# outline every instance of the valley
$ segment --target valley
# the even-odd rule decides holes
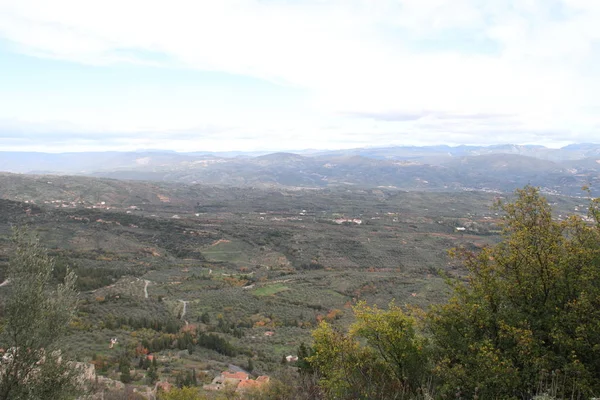
[[[446,299],[448,292],[444,276],[461,277],[464,271],[449,258],[446,251],[454,247],[478,248],[499,241],[499,213],[490,208],[495,200],[511,196],[480,191],[442,192],[404,191],[380,188],[263,188],[192,185],[65,176],[2,174],[0,178],[0,281],[4,281],[4,272],[9,259],[11,226],[25,226],[36,232],[57,262],[55,273],[57,281],[71,267],[78,274],[80,308],[67,336],[61,339],[61,348],[80,361],[94,363],[96,373],[118,382],[120,378],[118,365],[125,358],[132,364],[132,382],[140,386],[147,383],[143,361],[149,353],[158,360],[158,378],[176,383],[193,373],[205,385],[233,366],[258,375],[277,376],[294,364],[282,364],[283,357],[296,355],[301,343],[310,343],[310,332],[322,319],[346,328],[353,320],[351,307],[361,300],[385,307],[392,299],[399,305],[426,306]],[[549,197],[556,210],[584,215],[587,200],[562,196]],[[0,296],[11,287],[0,284]]]

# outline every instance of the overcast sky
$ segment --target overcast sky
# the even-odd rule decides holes
[[[28,150],[55,151],[158,148],[182,151],[201,150],[284,150],[314,148],[342,148],[385,145],[535,143],[557,147],[572,142],[600,142],[600,0],[87,0],[0,0],[0,150]]]

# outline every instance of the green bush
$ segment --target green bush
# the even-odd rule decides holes
[[[517,198],[513,204],[498,204],[504,212],[504,240],[496,246],[486,248],[478,253],[457,250],[455,255],[469,270],[469,282],[453,281],[454,295],[448,303],[433,308],[429,316],[429,325],[436,347],[436,372],[442,383],[440,393],[455,393],[458,387],[463,395],[472,396],[476,393],[483,398],[517,398],[530,397],[547,386],[553,375],[560,374],[563,392],[557,397],[586,398],[600,391],[600,230],[576,217],[572,217],[565,221],[556,221],[547,202],[536,189],[529,187],[517,192]],[[593,203],[589,213],[594,215],[597,211]]]

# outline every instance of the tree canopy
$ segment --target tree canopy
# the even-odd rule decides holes
[[[77,294],[74,288],[76,278],[73,273],[67,272],[63,282],[57,286],[52,283],[54,261],[46,252],[37,239],[25,230],[17,229],[14,235],[15,252],[10,259],[8,268],[9,294],[4,302],[0,331],[0,346],[6,350],[0,364],[0,399],[15,400],[28,399],[62,399],[71,398],[78,389],[77,378],[78,372],[71,363],[64,360],[57,346],[57,342],[65,332],[76,310]]]
[[[561,221],[554,218],[549,203],[535,188],[527,187],[518,191],[515,202],[498,205],[504,212],[504,241],[475,253],[459,250],[453,253],[469,271],[469,283],[453,282],[454,295],[448,303],[434,307],[429,314],[428,322],[438,355],[436,372],[444,383],[441,391],[459,390],[469,396],[477,392],[484,398],[524,398],[558,385],[563,392],[560,396],[587,398],[600,390],[600,227],[573,216]],[[597,216],[596,202],[591,202],[590,216]]]

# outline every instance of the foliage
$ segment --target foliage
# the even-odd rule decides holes
[[[328,398],[408,398],[421,392],[429,376],[428,341],[416,331],[417,320],[391,302],[387,310],[367,306],[366,302],[360,302],[353,308],[356,321],[351,327],[348,334],[337,332],[327,322],[322,322],[313,333],[314,345],[310,352],[303,344],[298,351],[300,373],[311,373],[314,369],[320,377],[320,383]]]
[[[395,378],[393,368],[382,358],[375,349],[369,346],[362,346],[355,337],[335,330],[331,325],[323,320],[313,333],[314,342],[313,354],[307,359],[319,376],[319,383],[326,398],[337,399],[390,399],[401,398],[405,391],[401,383]]]
[[[458,389],[460,396],[503,399],[532,397],[537,392],[544,391],[552,376],[561,375],[563,392],[558,397],[585,398],[600,392],[600,242],[600,230],[576,217],[561,221],[554,220],[549,203],[533,188],[528,187],[517,191],[517,199],[512,203],[498,205],[504,212],[504,240],[496,246],[486,248],[478,254],[459,249],[454,254],[469,271],[469,283],[453,282],[454,295],[448,303],[434,307],[429,316],[429,325],[436,347],[436,373],[443,383],[440,388],[441,394],[454,395]]]
[[[203,400],[207,398],[199,394],[198,389],[190,387],[184,387],[182,388],[173,388],[166,392],[161,392],[159,396],[159,400]]]
[[[271,380],[267,385],[257,388],[253,388],[243,393],[242,399],[247,400],[297,400],[298,398],[292,387],[277,380]]]
[[[313,354],[313,349],[302,342],[299,347],[297,353],[298,358],[297,363],[298,371],[303,375],[311,375],[315,372],[310,361],[310,358]],[[284,354],[282,361],[282,363],[287,363],[287,361]]]
[[[74,288],[76,279],[72,272],[67,271],[61,284],[55,287],[52,285],[54,261],[40,244],[38,239],[25,230],[17,228],[14,233],[15,250],[9,264],[8,277],[10,284],[10,296],[5,300],[0,337],[0,345],[7,350],[0,367],[0,399],[38,399],[47,398],[58,399],[69,398],[78,391],[77,379],[79,372],[67,361],[63,358],[56,342],[65,332],[74,315],[77,305],[77,294]]]
[[[136,330],[141,329],[151,329],[168,333],[174,334],[178,332],[181,324],[172,318],[167,319],[140,317],[126,317],[122,316],[116,317],[109,313],[104,320],[104,326],[108,329],[114,329],[126,327]]]
[[[428,360],[428,341],[416,331],[417,322],[415,318],[407,314],[392,302],[386,310],[367,306],[366,302],[362,301],[353,309],[357,321],[351,328],[350,332],[352,336],[365,339],[368,345],[374,349],[392,371],[396,379],[408,393],[416,393],[426,382],[430,368]]]
[[[200,321],[205,324],[211,323],[210,322],[210,314],[209,316],[208,312],[204,312],[200,317]]]
[[[176,375],[176,386],[179,388],[190,387],[197,386],[197,375],[195,369],[190,370],[182,371]]]
[[[210,349],[217,351],[219,353],[230,356],[234,356],[237,352],[236,350],[227,340],[216,334],[210,333],[206,334],[202,332],[198,336],[198,345]]]
[[[120,378],[121,382],[125,383],[126,384],[131,382],[132,378],[130,370],[131,367],[129,358],[127,356],[123,356],[120,361],[119,366]]]
[[[154,385],[159,378],[157,365],[156,358],[153,358],[152,361],[149,366],[147,372],[146,377],[150,385]]]

